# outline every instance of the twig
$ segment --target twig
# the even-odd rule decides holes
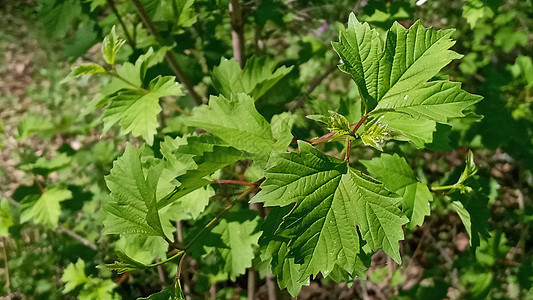
[[[364,122],[368,116],[368,114],[364,114],[366,115],[363,115],[359,121],[355,125],[350,125],[351,128],[353,126],[354,127],[351,132],[355,134],[360,127]]]
[[[176,275],[176,281],[181,277],[183,278],[183,289],[185,296],[186,300],[191,300],[191,295],[190,282],[188,272],[188,261],[189,260],[185,259],[186,254],[184,254],[180,260],[178,271]],[[176,229],[177,233],[176,237],[176,241],[179,245],[183,245],[184,240],[182,228],[182,224],[179,220],[176,223]]]
[[[255,271],[250,268],[249,267],[248,272],[247,288],[248,290],[248,300],[254,300],[255,298],[255,280],[256,276]]]
[[[163,290],[164,289],[166,288],[166,284],[165,275],[163,270],[162,265],[157,265],[157,270],[159,279],[162,285]],[[155,260],[159,262],[159,259]]]
[[[113,0],[107,0],[107,2],[111,8],[116,17],[117,17],[118,21],[123,29],[126,39],[128,43],[131,47],[135,49],[135,43],[134,41],[127,30],[126,26],[116,7]]]
[[[268,300],[276,300],[277,298],[277,291],[276,284],[272,275],[268,274],[266,276],[266,281],[268,296]]]
[[[244,68],[246,61],[244,45],[244,24],[242,18],[242,11],[241,7],[240,0],[229,0],[229,12],[231,21],[230,21],[232,29],[232,35],[233,51],[234,57],[237,61],[242,69]]]
[[[345,157],[345,161],[348,165],[349,163],[349,161],[351,149],[351,140],[349,137],[347,140],[347,147]]]
[[[216,298],[216,286],[215,284],[211,284],[209,291],[210,295],[210,299],[213,300],[217,299]]]
[[[202,104],[202,100],[195,90],[194,87],[189,78],[180,66],[173,54],[172,50],[168,50],[165,55],[165,57],[170,67],[179,80],[185,87],[188,91],[190,95],[198,106]],[[161,37],[159,32],[154,25],[152,21],[144,7],[139,0],[132,0],[133,3],[137,10],[140,17],[150,33],[158,39],[162,38]]]
[[[225,183],[232,184],[243,185],[250,186],[254,186],[254,184],[255,183],[246,181],[238,180],[234,180],[216,179],[218,180],[213,180],[213,183],[219,183],[217,184]]]
[[[3,238],[2,241],[2,248],[4,257],[5,271],[6,283],[5,285],[8,296],[8,299],[10,299],[9,296],[11,293],[10,284],[9,264],[8,259],[6,248],[6,238]]]
[[[73,231],[64,227],[63,225],[59,224],[58,227],[58,229],[71,237],[77,240],[84,245],[94,250],[95,251],[99,250],[98,249],[97,245],[91,242],[83,237],[79,235]]]

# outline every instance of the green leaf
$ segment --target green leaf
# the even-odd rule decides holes
[[[0,237],[9,235],[9,228],[14,224],[12,216],[10,212],[8,200],[6,198],[2,198],[0,201]]]
[[[187,125],[194,126],[203,129],[218,137],[234,148],[250,153],[250,158],[261,165],[265,165],[271,152],[276,151],[284,151],[290,142],[288,139],[283,139],[283,145],[274,138],[270,124],[257,111],[254,104],[254,100],[249,96],[243,93],[238,94],[231,94],[231,98],[219,97],[211,97],[208,106],[205,105],[197,107],[193,110],[192,116],[186,118]]]
[[[376,31],[370,28],[368,23],[361,24],[357,19],[353,13],[349,16],[348,29],[341,29],[339,36],[339,42],[332,43],[334,49],[338,54],[342,60],[343,64],[339,66],[340,70],[351,75],[356,83],[362,96],[366,101],[368,106],[373,109],[377,104],[378,74],[379,59],[381,55],[381,42]]]
[[[32,194],[25,197],[21,203],[21,212],[20,219],[21,223],[31,220],[36,223],[41,224],[50,229],[54,229],[56,228],[61,211],[60,202],[72,198],[72,191],[58,187],[48,186],[41,195]]]
[[[367,23],[361,24],[352,13],[346,30],[341,30],[339,43],[332,43],[344,63],[339,68],[345,72],[351,74],[367,104],[367,111],[395,111],[409,114],[417,118],[421,117],[443,123],[447,122],[449,118],[464,117],[463,111],[470,106],[483,99],[479,96],[472,95],[460,89],[460,84],[446,81],[426,82],[435,76],[440,70],[454,59],[462,56],[448,49],[456,43],[450,37],[454,30],[435,30],[431,28],[425,29],[418,20],[408,31],[396,22],[387,33],[385,45],[383,49],[376,31],[371,30]]]
[[[79,258],[76,263],[70,263],[65,270],[60,280],[65,283],[65,287],[63,293],[65,294],[73,290],[77,287],[84,284],[90,280],[86,275],[85,270],[85,262]]]
[[[379,180],[390,190],[396,193],[402,197],[402,209],[405,214],[410,220],[408,227],[410,229],[423,224],[424,218],[430,214],[430,201],[432,201],[432,197],[431,193],[426,185],[418,181],[405,159],[397,155],[382,154],[381,157],[377,157],[370,160],[360,162],[366,166],[371,175]]]
[[[63,169],[68,168],[72,165],[72,158],[67,155],[68,154],[62,153],[58,153],[54,159],[49,160],[44,157],[40,157],[33,163],[25,164],[20,166],[20,169],[32,172],[44,176],[42,177],[47,177],[52,173]]]
[[[213,69],[213,85],[218,92],[226,98],[230,98],[232,93],[246,93],[256,101],[277,82],[291,71],[293,67],[282,66],[276,69],[277,62],[269,61],[264,58],[259,58],[253,57],[247,60],[245,67],[241,69],[238,62],[234,59],[226,60],[221,60],[220,64]]]
[[[170,169],[176,178],[178,186],[168,195],[158,201],[158,207],[161,208],[200,188],[204,187],[210,184],[211,180],[206,177],[218,170],[246,157],[250,155],[227,145],[220,139],[216,137],[207,135],[191,136],[180,138],[179,137],[172,141],[168,139],[162,146],[162,152],[167,161],[171,164]]]
[[[83,64],[76,67],[72,70],[72,76],[77,77],[82,75],[86,75],[95,74],[105,73],[106,71],[103,67],[95,63],[85,63],[87,64]]]
[[[140,234],[150,236],[157,236],[166,237],[162,227],[156,202],[156,194],[157,186],[162,170],[163,164],[159,163],[148,170],[146,176],[141,165],[141,154],[143,149],[135,148],[131,144],[127,144],[124,154],[113,163],[113,167],[110,175],[106,176],[106,182],[111,194],[112,199],[104,208],[107,214],[104,223],[104,234]]]
[[[235,281],[236,277],[245,273],[246,269],[252,266],[252,261],[254,257],[254,248],[257,244],[260,235],[259,228],[259,218],[257,212],[250,210],[244,210],[246,211],[230,212],[225,215],[216,226],[212,228],[211,232],[203,232],[201,237],[196,242],[197,246],[191,249],[192,255],[200,260],[200,254],[215,252],[217,259],[217,263],[222,271],[227,272],[231,280]],[[198,249],[202,246],[203,250]],[[200,242],[203,241],[204,245]]]
[[[109,96],[110,104],[106,109],[103,117],[104,123],[104,131],[107,131],[114,123],[119,123],[122,129],[122,133],[126,134],[130,132],[135,136],[142,136],[150,146],[153,144],[153,137],[157,132],[158,123],[157,116],[161,111],[159,103],[159,98],[173,95],[177,96],[182,95],[181,86],[176,82],[174,76],[167,76],[163,77],[159,76],[150,81],[149,91],[145,91],[138,89],[123,89]]]
[[[437,124],[435,121],[426,119],[418,118],[418,119],[404,113],[388,112],[379,117],[378,123],[385,124],[394,131],[393,139],[400,140],[408,140],[419,149],[424,148],[425,144],[430,144],[433,140],[434,133],[436,130]]]
[[[111,31],[104,39],[102,43],[102,51],[103,57],[108,64],[113,65],[115,64],[116,55],[120,49],[126,41],[122,39],[120,39],[116,33],[114,25]]]
[[[200,214],[204,211],[206,207],[209,203],[209,199],[215,194],[212,188],[208,186],[208,187],[199,188],[173,202],[161,210],[162,219],[166,219],[174,221],[188,220],[192,220],[197,219]]]
[[[283,206],[296,202],[296,206],[292,212],[284,218],[282,226],[290,240],[290,256],[295,258],[295,263],[304,265],[301,280],[306,276],[315,275],[319,272],[327,274],[337,265],[343,268],[349,273],[353,272],[360,245],[356,225],[359,229],[363,238],[373,250],[382,249],[396,261],[400,263],[399,240],[403,238],[402,225],[409,221],[396,206],[400,199],[390,192],[380,183],[356,170],[349,169],[346,163],[322,153],[307,143],[299,142],[300,153],[280,154],[271,158],[270,166],[266,172],[266,180],[262,186],[262,190],[253,198],[252,202],[264,202],[266,206]]]
[[[109,269],[115,271],[119,274],[136,270],[142,270],[151,267],[151,265],[146,265],[135,260],[123,253],[124,252],[117,251],[116,254],[119,260],[120,261],[116,261],[112,264],[106,264],[102,266],[101,267]]]

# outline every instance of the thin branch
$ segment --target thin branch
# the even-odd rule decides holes
[[[96,251],[98,250],[98,249],[97,245],[91,242],[83,237],[79,235],[73,231],[64,227],[63,225],[59,224],[58,227],[58,229],[71,237],[77,240],[84,245]]]
[[[244,24],[242,18],[242,11],[241,7],[240,0],[229,0],[229,10],[231,21],[230,21],[232,29],[232,35],[233,51],[234,57],[238,62],[242,70],[244,68],[246,61],[244,45]]]
[[[277,290],[276,286],[277,286],[274,280],[274,278],[271,274],[267,274],[266,277],[266,281],[268,296],[268,300],[276,300],[277,298]]]
[[[217,183],[219,184],[223,183],[232,184],[240,185],[253,186],[255,185],[255,183],[246,181],[238,180],[234,180],[216,179],[218,180],[213,180],[213,183]]]
[[[254,300],[255,298],[255,285],[256,279],[255,281],[256,276],[255,272],[253,269],[249,268],[248,271],[247,285],[248,295],[248,300]]]
[[[169,66],[182,84],[183,84],[197,105],[202,105],[202,100],[200,96],[199,96],[189,78],[183,70],[175,58],[172,50],[168,50],[165,55],[165,57]],[[137,10],[140,17],[150,33],[154,36],[159,40],[161,39],[161,35],[154,25],[152,21],[144,7],[139,0],[132,0],[133,3]]]
[[[349,137],[347,140],[347,145],[345,157],[345,161],[348,165],[349,163],[351,148],[351,140]]]
[[[130,81],[129,81],[123,77],[119,75],[114,71],[109,71],[108,74],[116,78],[133,87],[145,93],[148,93],[149,91],[135,84]]]
[[[131,37],[127,29],[125,24],[116,7],[113,0],[107,0],[107,2],[111,8],[116,17],[117,17],[118,21],[123,29],[126,39],[129,45],[133,48],[135,48],[135,43],[133,39]]]
[[[360,127],[364,122],[368,116],[368,114],[364,114],[366,115],[363,115],[359,121],[354,125],[350,125],[350,127],[354,127],[352,131],[352,133],[354,133],[355,134]]]

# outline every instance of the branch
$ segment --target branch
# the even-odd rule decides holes
[[[126,26],[117,9],[113,1],[114,0],[107,0],[107,2],[111,8],[116,17],[117,17],[118,21],[123,29],[126,39],[129,45],[133,48],[135,48],[135,43],[134,41],[127,30]]]
[[[218,180],[213,180],[213,183],[217,183],[219,184],[223,183],[234,184],[241,185],[254,186],[255,183],[251,182],[244,181],[238,180],[232,180],[216,179]]]
[[[197,105],[202,105],[202,100],[195,90],[195,89],[189,78],[183,70],[175,58],[172,50],[168,50],[165,55],[167,62],[174,73],[177,77],[179,81],[183,84],[188,91],[191,97],[193,98]],[[131,0],[137,9],[140,17],[150,33],[156,37],[156,39],[160,40],[161,36],[159,32],[154,25],[147,12],[139,0]]]
[[[242,18],[242,12],[241,5],[239,0],[229,0],[229,10],[231,21],[233,49],[234,57],[238,62],[242,70],[244,68],[246,61],[244,46],[244,24]]]
[[[59,224],[58,227],[58,229],[71,237],[77,240],[84,245],[96,251],[98,250],[98,249],[97,245],[93,243],[81,236],[76,233],[75,232],[64,227],[63,225]]]

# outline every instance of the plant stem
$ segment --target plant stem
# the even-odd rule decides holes
[[[266,178],[264,177],[257,181],[251,186],[242,193],[233,201],[221,212],[216,216],[206,225],[202,229],[185,247],[185,249],[189,249],[192,244],[208,229],[214,225],[223,215],[233,208],[234,205],[243,199],[248,195],[260,189],[259,187],[262,182],[266,180]]]
[[[190,95],[198,106],[202,104],[202,99],[195,90],[195,89],[189,78],[183,70],[175,58],[172,50],[166,51],[165,57],[169,66],[177,77],[179,81],[183,84],[188,91]],[[140,17],[144,24],[147,28],[149,32],[159,40],[161,39],[160,33],[156,28],[144,7],[139,0],[132,0],[133,3],[137,10]]]
[[[347,145],[345,157],[345,162],[349,164],[349,161],[351,149],[351,140],[349,137],[347,140]]]
[[[268,296],[268,300],[276,300],[277,298],[277,291],[276,284],[274,280],[274,278],[271,274],[267,274],[266,277],[266,281]]]
[[[431,187],[431,190],[436,191],[447,190],[457,188],[459,187],[455,184],[452,185],[440,186]]]
[[[131,82],[119,75],[114,71],[109,71],[108,74],[116,78],[133,87],[136,89],[137,89],[144,92],[144,93],[148,93],[149,91]]]
[[[6,283],[5,284],[6,290],[8,295],[8,299],[10,299],[11,289],[10,290],[11,281],[10,283],[9,265],[7,253],[6,248],[6,237],[2,238],[2,247],[4,258]]]
[[[218,180],[213,180],[214,183],[219,183],[217,184],[225,183],[232,184],[243,185],[250,186],[254,186],[255,183],[250,182],[246,181],[238,180],[234,180],[216,179]]]
[[[350,127],[354,126],[353,131],[351,132],[355,134],[360,127],[364,122],[366,119],[368,115],[369,114],[364,114],[366,115],[363,115],[359,121],[354,125],[350,125]]]
[[[242,70],[245,65],[246,61],[244,45],[244,24],[242,18],[242,11],[241,7],[240,0],[229,0],[229,10],[231,21],[230,21],[232,29],[232,38],[234,58],[238,61]]]
[[[58,227],[58,229],[71,237],[79,241],[79,242],[95,251],[99,250],[98,249],[97,245],[93,243],[81,236],[76,233],[75,232],[64,227],[63,225],[59,224]]]
[[[127,30],[126,26],[116,7],[113,0],[107,0],[107,2],[111,8],[116,17],[117,17],[118,21],[123,29],[126,39],[129,45],[134,49],[135,49],[135,43],[134,41]]]

